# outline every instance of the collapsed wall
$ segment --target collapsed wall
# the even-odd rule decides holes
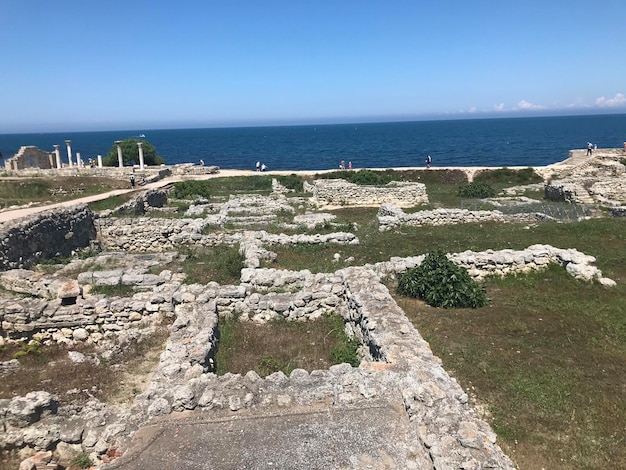
[[[96,237],[93,212],[84,204],[42,212],[33,216],[4,223],[0,225],[0,270],[20,268],[26,268],[42,260],[57,257],[69,257],[75,250],[87,247]]]

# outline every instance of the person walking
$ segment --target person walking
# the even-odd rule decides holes
[[[586,154],[587,156],[592,155],[593,150],[593,146],[591,142],[588,142],[587,147],[587,152]]]
[[[427,169],[430,169],[431,167],[432,160],[430,155],[427,155],[426,160],[425,159]]]
[[[256,164],[256,171],[259,172],[261,171],[261,165],[260,161],[257,161]]]
[[[131,174],[129,178],[130,180],[131,188],[134,189],[135,187],[135,178],[134,174]]]

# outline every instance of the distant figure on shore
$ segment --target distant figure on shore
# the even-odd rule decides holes
[[[339,169],[344,170],[345,168],[345,161],[343,160],[341,160],[339,167]]]
[[[427,155],[425,162],[426,162],[426,166],[429,170],[431,167],[432,160],[430,155]]]
[[[135,178],[134,174],[131,174],[129,178],[130,180],[131,188],[134,189],[135,187]]]
[[[352,163],[350,160],[348,163],[348,169],[351,170],[352,170]]]
[[[202,159],[200,159],[200,166],[204,166],[204,160]]]
[[[591,142],[588,142],[587,147],[587,152],[586,154],[587,156],[592,155],[593,150],[593,146]]]
[[[261,166],[261,170],[262,172],[266,171],[267,167],[264,163]]]
[[[256,164],[256,170],[257,172],[261,171],[261,165],[260,161],[257,161]]]

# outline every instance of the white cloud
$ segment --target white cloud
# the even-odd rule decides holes
[[[494,111],[506,111],[504,103],[501,103],[497,105],[494,105]]]
[[[606,98],[603,96],[596,99],[595,104],[600,107],[611,107],[626,106],[626,96],[621,93],[617,93],[614,97],[610,98]]]
[[[521,100],[514,109],[519,110],[535,110],[546,109],[546,107],[542,105],[534,104],[525,100]]]

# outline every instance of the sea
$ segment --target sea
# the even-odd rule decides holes
[[[150,142],[168,165],[187,163],[215,165],[223,169],[254,169],[257,161],[266,165],[269,170],[321,170],[338,168],[342,161],[356,168],[424,167],[426,155],[431,155],[433,167],[486,166],[543,166],[565,160],[570,149],[584,149],[590,141],[599,148],[622,148],[626,139],[626,114],[450,120],[287,126],[175,129],[143,129],[115,131],[14,134],[0,134],[0,152],[6,158],[13,156],[21,146],[32,145],[51,152],[54,144],[60,144],[62,159],[67,160],[65,140],[70,140],[73,153],[79,152],[83,161],[107,154],[117,140],[133,137]]]

